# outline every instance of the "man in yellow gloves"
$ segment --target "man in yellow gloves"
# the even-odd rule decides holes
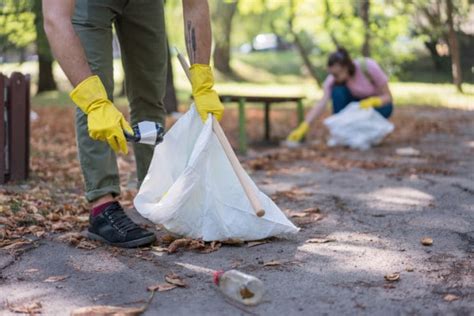
[[[131,127],[122,114],[113,104],[113,72],[112,27],[114,25],[120,44],[126,81],[126,90],[131,109],[130,116],[133,124],[146,120],[164,123],[166,114],[163,102],[166,87],[167,51],[164,17],[163,1],[153,0],[132,1],[124,0],[43,0],[44,26],[54,55],[74,88],[70,95],[77,107],[76,116],[76,129],[79,157],[85,182],[86,198],[91,204],[90,224],[88,230],[89,237],[119,247],[135,247],[149,244],[155,240],[154,234],[140,227],[129,219],[116,198],[120,193],[119,176],[115,154],[128,152],[124,131],[133,135]],[[203,120],[211,113],[220,119],[224,109],[213,87],[213,75],[210,67],[211,29],[207,1],[183,0],[183,7],[187,48],[191,61],[192,90],[198,112]],[[133,144],[136,161],[139,185],[146,175],[153,153],[153,147],[142,144]]]

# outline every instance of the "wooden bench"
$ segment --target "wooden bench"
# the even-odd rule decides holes
[[[268,142],[270,139],[271,126],[270,119],[270,115],[271,105],[275,103],[281,103],[292,102],[296,103],[298,124],[304,120],[304,114],[303,101],[304,97],[298,96],[289,97],[279,96],[259,96],[243,95],[225,94],[221,94],[220,97],[223,103],[235,102],[238,103],[239,127],[239,151],[245,155],[247,148],[247,141],[245,125],[246,120],[245,115],[245,102],[263,103],[264,107],[264,140]]]

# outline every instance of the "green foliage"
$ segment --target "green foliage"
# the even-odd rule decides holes
[[[34,23],[35,15],[32,11],[33,2],[38,0],[2,0],[0,7],[0,45],[3,49],[12,48],[19,48],[24,47],[33,42],[36,38],[35,25]]]

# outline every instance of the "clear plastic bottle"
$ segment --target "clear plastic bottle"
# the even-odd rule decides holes
[[[231,270],[227,271],[218,271],[214,273],[214,282],[219,288],[223,294],[230,298],[247,305],[255,305],[260,302],[264,293],[264,286],[263,282],[254,276],[248,275],[236,270]]]

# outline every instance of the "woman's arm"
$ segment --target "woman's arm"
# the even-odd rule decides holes
[[[74,11],[75,0],[43,0],[44,28],[54,55],[61,67],[72,84],[75,88],[81,82],[92,75],[92,73],[89,66],[81,43],[73,28],[71,19]]]
[[[382,101],[382,104],[386,104],[390,102],[392,102],[392,95],[388,85],[388,83],[387,83],[381,87],[380,90],[380,94],[379,96]]]
[[[310,124],[318,118],[324,111],[329,100],[329,95],[325,92],[321,100],[315,104],[311,110],[310,110],[306,116],[305,121],[309,124]]]

